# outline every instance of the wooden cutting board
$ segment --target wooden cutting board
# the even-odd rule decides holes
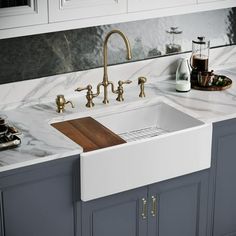
[[[52,124],[51,125],[58,130],[78,144],[83,147],[84,152],[92,151],[95,150],[112,146],[120,144],[127,143],[123,139],[101,124],[94,119],[90,117],[85,117],[83,118],[82,118],[66,121],[56,123]]]

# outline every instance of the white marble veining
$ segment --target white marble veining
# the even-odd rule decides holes
[[[168,59],[172,67],[167,67],[167,60],[165,57],[166,62],[162,64],[162,69],[158,68],[160,62],[159,59],[151,60],[124,65],[115,66],[109,69],[112,80],[121,79],[134,79],[133,86],[126,86],[124,97],[126,102],[118,103],[115,99],[115,95],[110,95],[110,104],[106,106],[102,104],[102,96],[94,99],[96,106],[92,109],[85,108],[85,98],[84,93],[71,93],[76,86],[81,85],[85,85],[90,79],[95,78],[100,81],[99,69],[83,72],[78,72],[82,78],[69,75],[62,75],[59,79],[54,81],[49,78],[49,83],[44,79],[26,83],[32,83],[29,87],[25,86],[24,82],[17,84],[0,86],[0,95],[3,100],[1,110],[1,114],[6,114],[11,122],[22,131],[22,143],[20,147],[15,149],[0,152],[0,171],[4,171],[24,166],[81,153],[82,148],[50,126],[50,123],[62,120],[75,118],[81,116],[109,113],[115,111],[123,106],[134,106],[140,103],[149,104],[152,98],[160,96],[175,107],[185,112],[202,121],[209,123],[236,117],[236,66],[229,68],[235,61],[235,47],[224,54],[218,50],[215,54],[219,54],[214,58],[221,58],[215,61],[215,68],[222,69],[217,72],[228,76],[233,80],[233,84],[231,88],[227,90],[218,92],[211,92],[192,90],[188,93],[177,93],[175,90],[175,81],[171,79],[166,79],[168,74],[173,74],[173,66],[176,62],[176,56]],[[74,110],[68,107],[67,111],[61,115],[55,112],[54,95],[59,93],[64,93],[75,102],[76,106]],[[145,75],[149,78],[146,87],[146,98],[142,99],[138,98],[139,88],[135,79],[141,75]],[[10,109],[20,104],[22,105],[14,109]],[[229,47],[223,50],[227,51]],[[15,93],[16,98],[12,95]],[[129,65],[131,69],[128,70]],[[161,79],[160,74],[163,75]]]

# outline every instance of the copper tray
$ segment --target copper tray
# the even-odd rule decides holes
[[[193,89],[207,91],[220,91],[225,90],[231,87],[232,85],[232,80],[229,78],[223,75],[215,75],[214,81],[212,86],[204,87],[199,85],[197,81],[191,81],[191,86]]]

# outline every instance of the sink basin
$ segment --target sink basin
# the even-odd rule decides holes
[[[132,189],[205,169],[210,167],[211,153],[212,129],[212,125],[204,123],[160,100],[154,102],[125,107],[118,110],[114,110],[106,114],[92,115],[92,117],[115,133],[121,136],[127,143],[85,153],[81,153],[80,157],[81,167],[81,200],[87,201]]]
[[[159,102],[152,105],[140,107],[133,109],[123,110],[117,113],[98,117],[95,117],[96,120],[108,128],[128,142],[149,138],[193,127],[199,126],[204,124],[204,123],[174,108],[163,102]]]

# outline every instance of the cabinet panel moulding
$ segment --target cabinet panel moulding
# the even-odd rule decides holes
[[[39,24],[44,24],[48,23],[48,21],[47,0],[30,0],[28,4],[29,5],[23,6],[11,7],[5,8],[1,8],[0,11],[0,39],[2,34],[2,30],[5,29],[5,31],[10,31],[8,30],[20,28],[20,31],[23,27],[27,26],[34,25],[34,27]]]
[[[116,5],[121,1],[119,0],[112,0],[114,1],[108,0],[91,0],[87,1],[79,0],[81,1],[73,0],[61,0],[60,3],[60,9],[62,10],[80,8],[88,7],[92,7],[106,5],[112,5],[110,6]]]

